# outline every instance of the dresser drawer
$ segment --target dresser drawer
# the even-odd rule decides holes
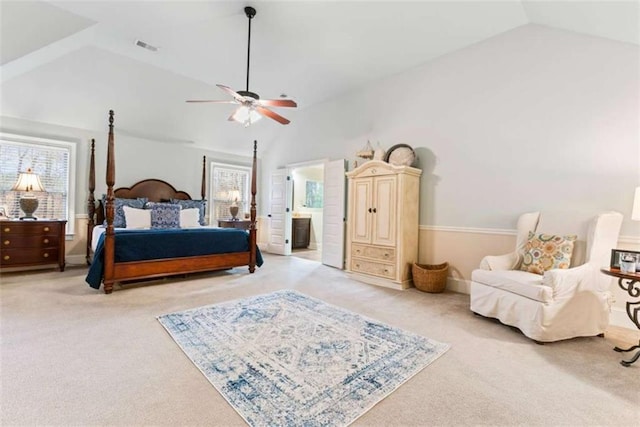
[[[29,234],[21,235],[15,235],[3,234],[1,241],[1,250],[16,248],[57,248],[59,243],[59,237],[56,235],[33,235]]]
[[[52,223],[48,222],[44,223],[39,223],[35,221],[29,221],[25,222],[15,222],[3,223],[0,229],[3,240],[6,236],[19,235],[56,235],[60,234],[62,225],[59,223]]]
[[[365,245],[359,244],[352,244],[351,253],[352,257],[362,257],[391,262],[394,262],[396,253],[394,248],[385,248]]]
[[[50,263],[53,264],[58,262],[58,257],[59,253],[57,248],[35,249],[28,248],[10,249],[1,248],[0,265],[7,267],[18,265],[30,265]]]
[[[394,265],[370,261],[354,258],[351,263],[351,270],[355,272],[359,272],[394,279],[396,270]]]

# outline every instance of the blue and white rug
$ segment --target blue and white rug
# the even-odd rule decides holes
[[[157,318],[186,354],[214,386],[251,426],[319,426],[348,425],[445,352],[449,346],[364,317],[291,290],[276,292],[160,316]]]

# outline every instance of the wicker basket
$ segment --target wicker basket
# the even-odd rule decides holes
[[[426,292],[437,293],[441,292],[445,289],[448,275],[448,262],[435,265],[422,264],[414,263],[412,267],[413,282],[415,287],[420,290]]]

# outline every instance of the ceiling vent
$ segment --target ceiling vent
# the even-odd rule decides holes
[[[144,42],[145,41],[137,40],[135,41],[135,45],[143,48],[153,52],[157,52],[159,49],[159,48]]]

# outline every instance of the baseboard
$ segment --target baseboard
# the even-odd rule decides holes
[[[621,327],[634,330],[638,330],[635,325],[631,320],[624,309],[617,307],[612,307],[610,314],[609,324],[614,326]]]
[[[86,265],[86,259],[85,255],[66,255],[65,258],[65,263],[68,265]]]
[[[446,289],[450,291],[466,294],[470,294],[470,282],[466,280],[451,277],[447,277],[447,282]]]

